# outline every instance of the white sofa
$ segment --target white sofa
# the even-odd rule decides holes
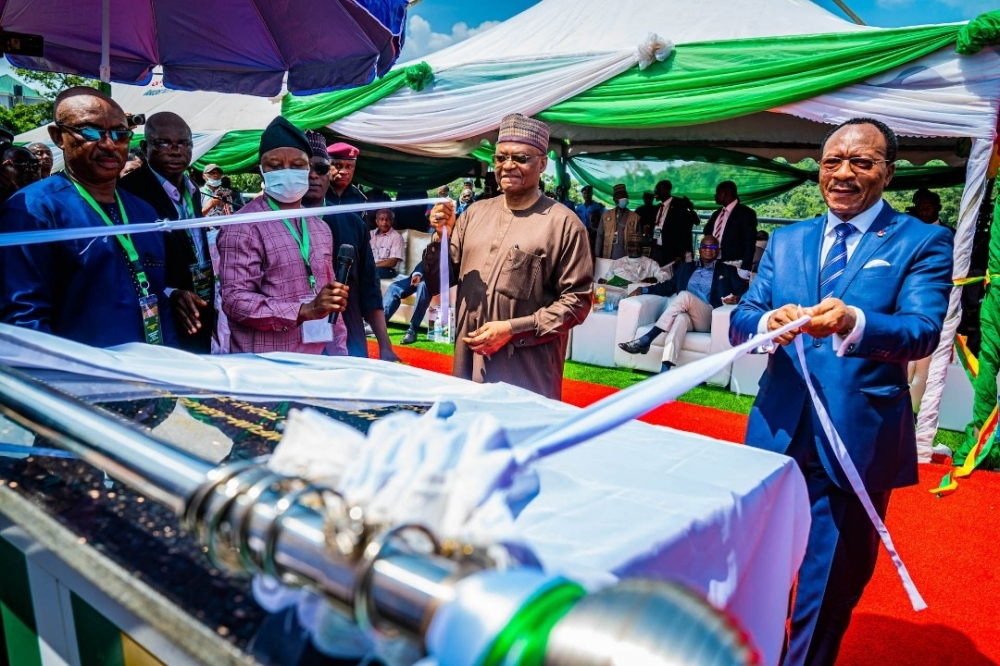
[[[432,234],[409,229],[401,232],[404,242],[404,257],[403,264],[399,271],[399,275],[409,275],[421,261],[424,250],[431,241]],[[391,322],[405,325],[409,324],[415,302],[415,294],[402,300],[399,307],[390,320]],[[381,286],[383,295],[394,280],[390,279],[382,279]],[[450,302],[453,308],[456,301],[456,289],[453,285],[450,291],[451,297]],[[439,305],[440,300],[438,296],[434,296],[431,302],[433,306]],[[420,326],[425,326],[423,321]],[[424,320],[428,320],[426,314]]]
[[[661,366],[663,349],[666,336],[662,334],[654,339],[647,354],[630,354],[617,347],[618,343],[627,342],[643,335],[649,331],[674,297],[665,298],[653,295],[644,295],[624,299],[620,302],[615,340],[615,362],[620,367],[643,370],[648,372],[659,373]],[[691,331],[687,333],[678,361],[679,366],[730,348],[728,333],[730,314],[734,306],[724,305],[713,310],[711,331],[706,333]],[[707,383],[724,387],[730,384],[731,365],[712,376]]]

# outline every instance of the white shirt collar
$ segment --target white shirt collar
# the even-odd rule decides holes
[[[168,196],[174,203],[181,203],[181,193],[176,187],[157,172],[151,168],[150,169],[160,182]],[[184,182],[190,194],[193,194],[197,188],[194,185],[186,174],[183,176]]]
[[[866,233],[881,212],[885,204],[884,200],[880,199],[873,206],[854,217],[849,222],[862,234]],[[825,231],[825,235],[833,235],[835,227],[844,221],[835,215],[832,211],[828,211],[828,218]]]
[[[727,212],[731,214],[731,213],[735,207],[739,202],[738,198],[736,199],[726,206],[724,208]]]

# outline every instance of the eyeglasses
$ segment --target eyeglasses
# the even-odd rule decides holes
[[[720,246],[716,245],[709,245],[703,244],[699,246],[700,251],[701,250],[718,250]]]
[[[868,158],[855,156],[850,158],[832,157],[823,158],[820,163],[822,169],[828,171],[835,171],[839,169],[843,162],[847,161],[854,173],[871,171],[877,164],[882,163],[889,164],[893,161],[885,160],[875,160]]]
[[[150,145],[151,145],[158,150],[163,151],[182,150],[191,150],[193,146],[193,142],[189,140],[183,140],[178,142],[174,142],[163,140],[157,140],[155,141],[150,141]]]
[[[38,160],[30,161],[16,161],[9,159],[2,162],[2,166],[11,166],[20,171],[36,171],[40,170],[41,165]]]
[[[493,154],[493,161],[496,166],[500,166],[504,164],[509,160],[513,161],[514,163],[523,165],[528,163],[532,159],[540,155],[518,154],[512,154],[508,155],[500,154]]]
[[[310,165],[310,169],[315,173],[320,176],[324,176],[329,174],[332,166],[328,163],[317,163]]]
[[[56,122],[55,125],[62,129],[78,135],[83,138],[86,142],[94,142],[99,141],[105,137],[109,137],[113,143],[125,143],[130,141],[134,134],[133,131],[126,129],[105,129],[86,126],[82,127],[75,127]]]

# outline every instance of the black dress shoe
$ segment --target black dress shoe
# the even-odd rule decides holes
[[[401,345],[409,345],[415,343],[417,339],[417,333],[412,329],[408,329],[405,333],[401,341]]]
[[[645,354],[649,352],[650,348],[650,343],[643,344],[640,338],[627,342],[618,344],[619,348],[630,354]]]

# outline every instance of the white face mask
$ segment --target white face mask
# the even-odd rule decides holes
[[[629,203],[627,199],[620,199],[617,203],[618,208],[622,209],[626,209],[628,207],[628,203]]]
[[[206,183],[209,187],[216,188],[221,185],[221,179],[217,179],[207,178]]]
[[[309,187],[309,169],[281,169],[268,172],[262,172],[265,193],[277,201],[284,203],[291,203],[302,199]]]

